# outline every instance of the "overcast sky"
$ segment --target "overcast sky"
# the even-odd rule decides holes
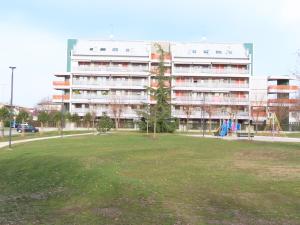
[[[14,100],[16,104],[27,106],[34,106],[39,100],[52,94],[53,73],[66,70],[66,43],[68,38],[95,39],[108,39],[112,32],[115,40],[163,40],[186,41],[200,41],[204,37],[210,42],[252,42],[254,46],[254,75],[289,74],[295,70],[297,60],[296,53],[300,46],[300,0],[181,0],[110,0],[106,1],[96,0],[11,0],[1,2],[0,17],[0,102],[9,102],[10,85],[10,71],[8,67],[12,65],[16,66],[15,77],[15,95]]]

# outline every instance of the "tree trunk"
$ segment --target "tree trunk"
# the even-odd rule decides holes
[[[209,118],[209,132],[211,135],[212,126],[211,115]]]
[[[115,130],[119,129],[118,128],[118,121],[116,116],[115,118]]]
[[[1,119],[0,124],[1,133],[0,131],[0,137],[4,137],[4,123]]]
[[[25,135],[25,128],[24,130],[25,126],[23,125],[22,127],[22,131],[21,136],[24,137]],[[24,120],[22,120],[22,124],[24,124]]]
[[[40,134],[42,135],[44,132],[44,124],[45,123],[41,122],[41,130]]]
[[[155,111],[154,124],[154,132],[153,130],[154,134],[153,132],[153,138],[156,138],[156,124],[157,126],[156,122],[157,118],[156,117],[156,109]]]

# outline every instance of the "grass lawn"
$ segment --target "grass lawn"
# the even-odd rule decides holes
[[[174,135],[160,135],[154,140],[143,134],[129,133],[115,133],[110,135],[88,136],[47,140],[17,145],[10,151],[4,149],[0,151],[0,224],[118,224],[123,225],[170,224],[182,224],[267,225],[283,224],[295,225],[300,223],[300,144],[288,143],[270,143],[239,141],[226,141],[215,139],[206,139]]]
[[[25,133],[25,134],[23,137],[21,134],[17,134],[12,136],[12,141],[22,140],[26,139],[37,138],[43,137],[56,136],[61,134],[60,131],[46,131],[48,132],[29,133]],[[64,135],[73,134],[90,133],[94,131],[91,130],[76,130],[72,131],[63,131],[63,133]],[[0,142],[7,142],[9,139],[9,137],[7,136],[3,137],[0,137]]]

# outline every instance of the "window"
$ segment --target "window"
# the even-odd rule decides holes
[[[203,53],[205,54],[209,54],[209,50],[204,50]]]
[[[222,54],[222,51],[218,50],[217,49],[216,54]]]
[[[112,48],[113,53],[114,52],[117,52],[118,50],[118,48]]]
[[[130,52],[130,49],[128,48],[127,47],[125,51],[127,52]]]
[[[192,49],[192,53],[195,54],[198,52],[194,49],[193,51]]]
[[[232,54],[232,50],[227,50],[227,54],[231,55]]]
[[[100,51],[106,51],[106,48],[100,48]]]
[[[91,48],[88,50],[92,51],[95,49]]]

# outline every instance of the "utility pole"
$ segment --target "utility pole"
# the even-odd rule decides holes
[[[205,115],[205,100],[206,102],[205,96],[206,98],[205,91],[203,96],[202,111],[202,135],[204,138],[205,134],[205,127],[204,122],[205,124],[205,117],[204,119]]]
[[[61,100],[62,98],[61,103],[61,123],[60,121],[61,129],[61,139],[63,136],[63,120],[64,114],[63,116],[64,110],[64,91],[62,91],[62,93]]]
[[[10,121],[9,136],[9,147],[11,150],[11,143],[12,133],[12,129],[11,124],[12,126],[13,109],[13,90],[14,74],[14,69],[16,69],[16,67],[12,66],[8,67],[10,68],[12,72],[11,75],[11,91],[10,106]]]

